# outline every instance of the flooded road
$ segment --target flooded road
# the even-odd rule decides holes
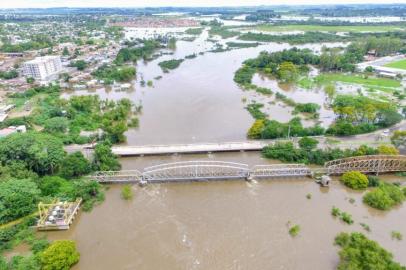
[[[406,206],[400,207],[385,213],[368,208],[362,202],[362,192],[355,192],[348,189],[335,180],[330,188],[322,188],[307,178],[251,182],[237,181],[201,183],[188,183],[149,185],[143,188],[133,185],[134,197],[133,201],[124,201],[120,196],[121,186],[111,186],[106,195],[106,201],[89,213],[81,213],[71,229],[65,232],[53,232],[48,234],[50,239],[72,239],[76,241],[81,257],[79,264],[72,269],[78,270],[129,269],[177,269],[253,269],[334,269],[338,262],[337,248],[333,245],[334,237],[341,231],[364,231],[358,223],[367,223],[371,229],[371,233],[363,232],[395,254],[395,259],[406,265],[406,241],[396,241],[391,239],[391,231],[396,230],[406,236]],[[226,154],[132,158],[122,159],[123,169],[141,168],[159,163],[194,159],[238,161],[252,165],[257,164],[266,164],[272,161],[262,159],[257,153]],[[355,221],[353,225],[347,225],[331,216],[330,212],[333,205],[351,214]],[[288,233],[289,225],[299,224],[301,228],[299,236],[293,239]],[[354,198],[355,203],[350,203],[349,198]],[[306,198],[307,193],[312,195],[311,199]]]

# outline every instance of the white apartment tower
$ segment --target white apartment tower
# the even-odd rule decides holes
[[[31,77],[37,80],[44,80],[48,77],[52,75],[57,73],[62,70],[62,65],[61,60],[59,56],[45,56],[43,57],[38,57],[33,60],[24,63],[23,68],[24,75],[28,78]]]

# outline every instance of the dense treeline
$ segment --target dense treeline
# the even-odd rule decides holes
[[[7,52],[7,53],[16,52],[23,52],[31,50],[35,50],[47,48],[52,47],[54,44],[50,37],[46,35],[40,34],[36,35],[34,35],[30,37],[30,41],[22,43],[16,44],[12,44],[7,42],[3,44],[0,48],[0,51]]]
[[[317,32],[306,32],[303,34],[276,35],[249,32],[240,35],[238,39],[248,41],[271,42],[275,42],[284,43],[284,42],[295,45],[296,44],[316,43],[329,42],[342,42],[347,41],[350,39],[349,37],[341,36],[329,33]]]
[[[127,82],[132,80],[135,79],[136,71],[135,67],[126,66],[120,67],[117,66],[104,64],[104,65],[100,66],[97,70],[92,73],[92,75],[99,79],[104,81],[105,84],[111,84],[115,81],[120,82]]]
[[[257,58],[246,60],[241,68],[237,70],[234,77],[234,81],[245,88],[251,84],[253,75],[257,72],[262,72],[268,75],[272,75],[284,81],[293,81],[298,77],[300,73],[307,73],[309,69],[306,65],[310,64],[315,65],[319,64],[319,57],[307,49],[300,50],[296,48],[273,53],[261,52]]]
[[[266,119],[266,115],[260,111],[260,107],[256,108],[255,115],[257,119],[249,130],[247,136],[252,139],[269,139],[284,138],[293,137],[316,136],[325,134],[325,129],[318,125],[311,127],[303,127],[303,126],[299,117],[295,117],[286,123],[282,123],[275,120]]]
[[[280,14],[276,13],[272,10],[263,10],[248,14],[245,19],[247,21],[268,21],[271,19],[275,18],[279,18],[281,17]]]
[[[351,43],[343,52],[339,49],[335,48],[331,49],[323,49],[323,52],[320,57],[320,62],[319,66],[322,71],[331,71],[333,70],[351,72],[355,70],[355,64],[356,64],[362,61],[364,56],[367,52],[371,52],[377,56],[386,56],[394,53],[399,51],[404,45],[402,41],[397,38],[383,37],[381,38],[371,37],[364,41],[356,42]]]
[[[337,159],[355,156],[372,155],[379,153],[377,149],[366,146],[362,146],[355,150],[349,149],[343,150],[339,148],[329,148],[324,150],[320,149],[316,149],[317,145],[317,142],[316,140],[309,138],[308,139],[314,140],[316,144],[312,144],[311,147],[308,147],[309,143],[305,144],[302,144],[299,148],[294,146],[293,142],[278,142],[272,145],[265,147],[262,152],[263,156],[270,159],[276,159],[280,160],[284,162],[289,162],[311,164],[323,165],[325,162]]]
[[[327,131],[328,134],[341,135],[351,135],[370,132],[377,129],[391,126],[401,121],[403,117],[397,110],[396,106],[391,103],[378,101],[364,96],[344,95],[338,95],[334,100],[332,106],[334,111],[337,116],[337,120]]]
[[[306,49],[302,50],[295,48],[274,53],[261,52],[258,57],[246,60],[241,68],[235,72],[234,81],[247,90],[257,88],[252,83],[252,79],[255,73],[259,72],[263,74],[277,78],[280,82],[296,82],[300,77],[308,74],[310,65],[318,66],[322,71],[355,71],[355,64],[363,60],[365,53],[372,49],[378,54],[385,55],[399,49],[401,44],[398,39],[389,38],[378,41],[373,38],[362,42],[352,43],[344,50],[323,48],[323,53],[319,56]],[[400,122],[404,118],[397,110],[395,105],[387,102],[377,101],[363,96],[339,95],[333,99],[332,107],[337,116],[337,121],[328,128],[327,134],[336,135],[351,135],[370,132],[380,128],[388,127]],[[251,138],[275,138],[287,136],[286,125],[263,120],[261,129],[257,121],[247,134]],[[281,100],[288,105],[295,107],[294,113],[312,113],[315,119],[320,108],[317,104],[298,104],[280,93],[276,93],[276,98]],[[256,119],[265,119],[266,115],[261,112],[261,106],[257,104],[246,107]],[[316,130],[303,129],[299,132],[292,132],[290,136],[304,136],[312,134],[324,134],[324,129],[316,128]],[[279,132],[265,132],[265,126],[273,127]]]
[[[127,62],[135,62],[141,59],[142,59],[146,60],[150,58],[153,53],[158,49],[162,47],[159,41],[157,40],[150,39],[148,40],[142,40],[138,41],[143,45],[136,47],[133,48],[129,47],[134,44],[128,44],[129,46],[128,48],[122,48],[118,53],[114,62],[118,65],[121,65]]]

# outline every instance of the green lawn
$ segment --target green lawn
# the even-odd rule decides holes
[[[375,87],[379,87],[396,88],[401,87],[401,83],[396,80],[386,78],[382,78],[372,77],[365,78],[361,76],[353,75],[348,75],[337,73],[330,74],[322,74],[316,77],[315,79],[318,83],[325,84],[332,82],[340,82],[358,84],[366,86]]]
[[[375,26],[369,25],[344,26],[338,26],[316,25],[274,25],[265,24],[259,25],[254,27],[255,30],[261,31],[278,32],[301,31],[307,32],[312,31],[340,32],[380,32],[395,31],[404,30],[405,28],[401,26],[397,25],[379,25]]]
[[[402,59],[404,60],[401,60],[389,63],[384,66],[394,68],[401,69],[405,69],[406,71],[406,59]]]

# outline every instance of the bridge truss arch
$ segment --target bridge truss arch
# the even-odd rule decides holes
[[[308,176],[312,175],[312,171],[306,165],[302,164],[272,164],[268,165],[257,165],[252,168],[251,173],[251,177],[254,179],[266,178],[281,177],[297,177]]]
[[[345,158],[326,162],[324,166],[327,173],[331,175],[340,174],[350,171],[357,171],[365,173],[374,173],[397,172],[401,172],[406,171],[406,155],[371,155],[369,156],[361,156]]]
[[[143,174],[143,180],[147,182],[190,181],[222,180],[227,179],[243,179],[249,177],[250,171],[247,164],[218,161],[186,161],[184,162],[178,162],[162,164],[145,168]]]

